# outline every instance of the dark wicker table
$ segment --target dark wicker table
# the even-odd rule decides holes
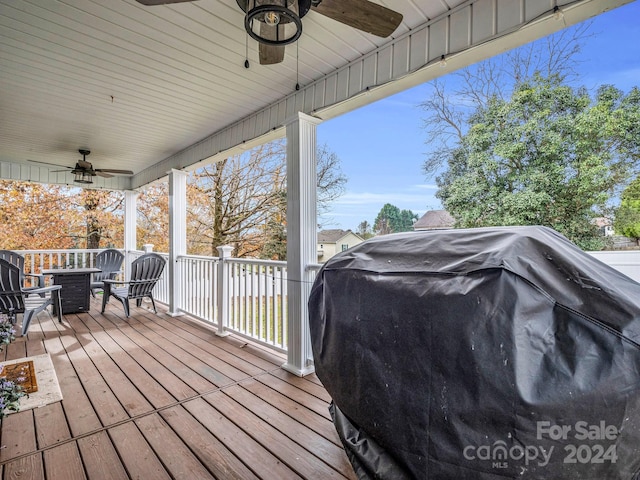
[[[90,292],[91,274],[102,271],[96,268],[66,268],[64,269],[55,269],[43,270],[43,274],[52,276],[54,284],[63,286],[60,291],[62,310],[62,314],[85,312],[89,310],[90,306]],[[57,314],[57,308],[54,304],[54,314]]]

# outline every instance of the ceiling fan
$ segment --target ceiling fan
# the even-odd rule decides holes
[[[91,163],[86,161],[86,156],[90,154],[90,150],[84,149],[79,149],[79,153],[83,156],[83,160],[78,160],[75,167],[62,166],[49,163],[30,160],[31,162],[63,167],[65,170],[55,170],[52,172],[63,172],[68,170],[75,175],[74,182],[78,183],[89,184],[93,183],[93,176],[100,176],[106,178],[110,178],[114,176],[113,174],[129,175],[133,175],[133,172],[129,170],[109,169],[94,169]]]
[[[237,4],[245,13],[245,29],[250,36],[259,42],[259,58],[262,65],[275,64],[283,61],[285,45],[295,42],[302,34],[302,18],[311,10],[359,30],[384,38],[391,35],[403,19],[402,14],[368,0],[236,0]],[[136,0],[142,4],[148,6],[187,2],[192,0]]]

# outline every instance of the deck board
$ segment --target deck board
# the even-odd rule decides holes
[[[91,480],[119,480],[128,478],[126,471],[118,456],[116,451],[111,441],[106,432],[101,431],[91,435],[80,438],[77,442],[80,453],[87,472],[87,477]]]
[[[71,433],[62,406],[62,402],[56,402],[33,410],[36,432],[37,444],[38,448],[46,448],[50,446],[55,445],[71,438]]]
[[[270,453],[268,449],[262,445],[241,428],[202,399],[197,399],[185,403],[184,407],[224,444],[234,455],[251,468],[254,473],[261,479],[275,479],[290,480],[302,478],[276,457]]]
[[[221,442],[184,408],[180,406],[165,410],[159,413],[163,418],[174,430],[215,477],[227,479],[240,479],[247,480],[259,478],[243,463]]]
[[[3,479],[8,480],[39,480],[44,478],[44,471],[42,455],[40,454],[32,454],[9,462],[4,465]]]
[[[45,347],[52,359],[63,398],[68,400],[61,402],[71,431],[73,436],[79,436],[96,430],[102,427],[96,412],[91,403],[87,395],[84,387],[70,361],[59,337],[54,338],[47,338],[44,342]]]
[[[68,480],[83,480],[87,478],[85,473],[84,468],[78,447],[75,442],[72,442],[59,445],[44,451],[43,454],[44,458],[45,474],[47,478],[58,478]]]
[[[76,480],[208,478],[221,480],[294,479],[356,479],[328,414],[329,397],[315,374],[301,379],[281,369],[284,356],[237,337],[218,337],[214,329],[186,316],[170,317],[160,305],[157,316],[144,305],[139,309],[132,304],[132,316],[126,320],[121,305],[112,302],[101,315],[100,296],[92,302],[91,312],[65,315],[62,325],[45,310],[33,320],[28,336],[17,339],[0,354],[2,360],[47,353],[51,355],[64,400],[40,408],[12,414],[2,420],[0,435],[0,479]]]

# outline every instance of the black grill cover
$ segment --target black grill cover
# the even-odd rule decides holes
[[[332,258],[321,268],[310,295],[310,325],[316,373],[333,399],[331,410],[338,433],[359,479],[546,479],[607,480],[640,478],[640,285],[577,248],[557,232],[543,227],[517,227],[417,232],[376,237]]]

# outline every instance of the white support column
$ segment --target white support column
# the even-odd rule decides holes
[[[186,255],[187,251],[186,226],[186,181],[188,173],[183,171],[172,169],[169,173],[169,233],[170,239],[168,268],[169,272],[169,315],[176,316],[181,315],[179,308],[182,304],[181,296],[182,292],[183,273],[181,266],[178,262],[179,256]]]
[[[130,253],[137,249],[137,200],[139,193],[135,191],[127,190],[125,192],[124,217],[124,252],[126,261],[124,262],[125,266],[125,278],[130,278],[128,270],[131,262]]]
[[[230,333],[226,329],[229,319],[229,281],[230,281],[228,260],[231,256],[233,250],[233,246],[225,246],[216,247],[219,253],[219,261],[217,275],[217,313],[218,329],[215,335],[222,336],[228,336]]]
[[[308,264],[317,263],[317,205],[316,190],[317,180],[316,157],[316,129],[321,120],[299,112],[296,117],[287,122],[286,128],[287,144],[287,266],[288,352],[287,363],[283,365],[284,369],[299,376],[314,372],[313,364],[308,359],[312,357],[309,339],[308,300],[312,284],[312,274],[307,268]]]
[[[124,217],[124,247],[125,253],[136,249],[137,245],[137,238],[136,234],[137,222],[137,200],[139,193],[135,191],[127,190],[125,192]]]

